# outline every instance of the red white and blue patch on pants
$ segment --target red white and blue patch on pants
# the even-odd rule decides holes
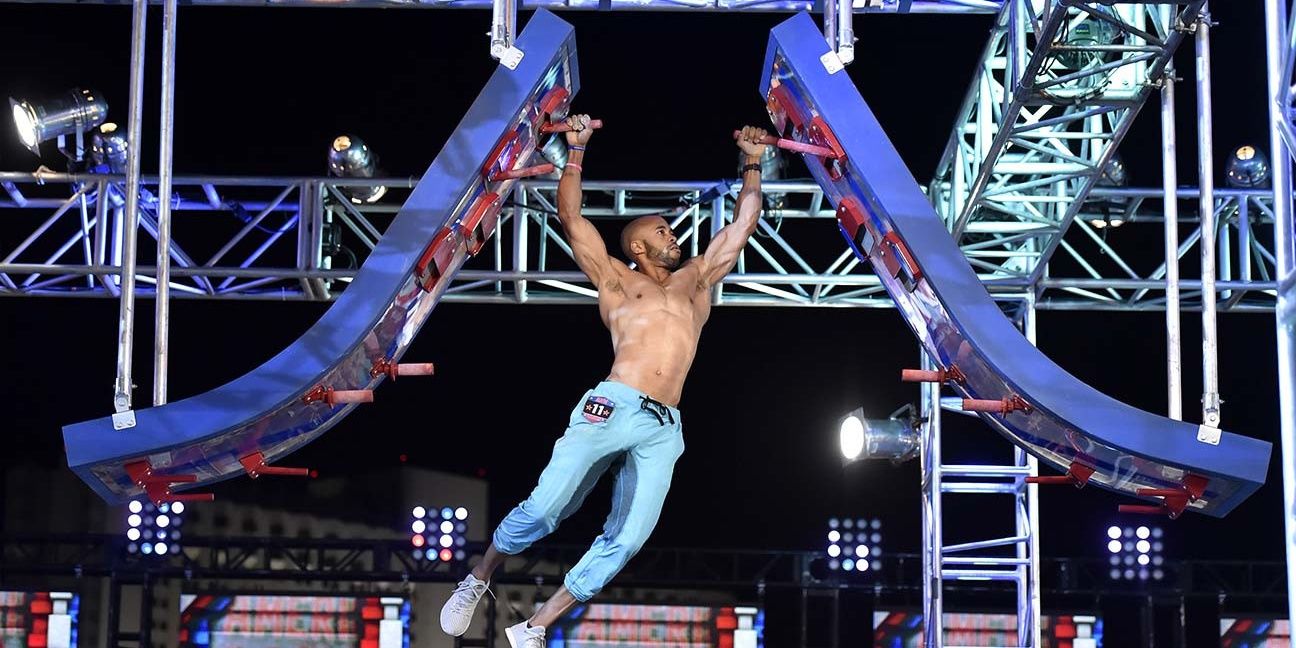
[[[609,399],[601,396],[591,396],[584,405],[583,410],[583,415],[585,419],[592,423],[599,423],[606,422],[612,415],[616,405]]]

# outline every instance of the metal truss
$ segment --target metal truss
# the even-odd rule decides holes
[[[463,576],[466,565],[414,559],[407,539],[299,539],[264,537],[226,538],[188,538],[183,553],[162,558],[127,553],[125,536],[103,534],[0,536],[0,585],[25,576],[41,577],[43,582],[59,577],[140,579],[231,580],[380,583],[454,582]],[[891,552],[883,558],[883,569],[864,578],[832,571],[818,564],[827,561],[819,552],[645,547],[617,578],[618,587],[705,589],[792,588],[866,589],[882,595],[898,595],[910,600],[922,587],[922,561],[919,555]],[[1219,595],[1230,600],[1268,601],[1280,605],[1285,601],[1283,568],[1273,562],[1192,560],[1166,564],[1170,578],[1161,583],[1146,583],[1148,593],[1160,595]],[[1041,560],[1043,591],[1051,595],[1094,596],[1114,591],[1105,559],[1058,558]],[[528,551],[527,560],[506,562],[492,581],[505,584],[560,583],[564,570],[574,564],[589,547],[541,544]],[[947,585],[948,591],[974,594],[994,591],[973,581]]]
[[[1000,12],[928,193],[977,271],[996,277],[1024,278],[1033,284],[1043,277],[1047,264],[1129,128],[1146,97],[1160,81],[1174,52],[1184,37],[1184,26],[1196,22],[1203,0],[1182,4],[1076,2],[1067,0],[1010,0]]]
[[[345,180],[334,178],[176,177],[170,202],[174,220],[170,245],[172,294],[178,298],[328,301],[344,290],[412,186],[413,179]],[[0,204],[6,223],[0,245],[0,296],[119,296],[124,222],[123,177],[4,173],[0,175]],[[835,215],[816,183],[766,182],[766,213],[735,269],[715,291],[712,302],[721,305],[892,308],[892,302],[871,269],[855,260],[838,234]],[[1148,261],[1146,237],[1162,227],[1160,189],[1098,189],[1077,208],[1077,224],[1059,244],[1064,253],[1037,284],[1039,308],[1061,310],[1164,310],[1165,267]],[[596,292],[576,266],[555,219],[555,182],[543,180],[520,184],[508,203],[498,235],[456,278],[447,300],[489,303],[589,304]],[[1273,310],[1276,291],[1272,196],[1260,190],[1218,190],[1216,196],[1221,281],[1219,285],[1222,310]],[[587,182],[585,213],[598,222],[659,213],[671,222],[688,254],[695,256],[732,216],[733,180],[699,182]],[[142,255],[155,254],[158,198],[147,178],[141,196]],[[990,290],[1008,301],[1024,299],[1030,283],[986,271],[981,276]],[[356,188],[381,182],[391,198],[376,204],[356,204],[347,197]],[[139,267],[140,294],[148,297],[157,289],[153,267]],[[1185,280],[1184,308],[1197,308],[1200,285]],[[1195,229],[1182,241],[1181,257],[1197,246],[1201,233]],[[968,231],[992,231],[995,224],[975,221]],[[976,242],[964,244],[969,257],[983,249]],[[1200,220],[1190,214],[1178,218],[1192,225]],[[1195,190],[1183,189],[1179,198],[1195,197]]]
[[[550,10],[720,12],[818,12],[821,4],[808,0],[519,0],[518,8],[524,10],[544,8]],[[488,9],[493,8],[493,0],[188,0],[185,5],[330,7],[379,8]],[[853,0],[853,13],[934,14],[986,14],[999,12],[1003,0]],[[130,0],[2,0],[7,3],[24,4],[70,4],[131,5]],[[163,0],[147,0],[152,4],[162,5]]]
[[[1270,148],[1273,152],[1272,180],[1275,197],[1275,251],[1279,289],[1276,311],[1276,339],[1280,436],[1281,440],[1286,563],[1285,578],[1290,592],[1296,591],[1296,210],[1291,199],[1293,162],[1296,158],[1296,79],[1296,12],[1290,12],[1287,0],[1265,0],[1265,21]],[[1288,618],[1296,618],[1296,596],[1288,596]]]

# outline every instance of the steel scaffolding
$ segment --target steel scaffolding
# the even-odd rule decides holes
[[[1038,281],[1091,190],[1097,185],[1145,99],[1161,80],[1171,57],[1185,36],[1183,26],[1195,22],[1203,0],[1185,3],[1182,8],[1148,3],[1111,4],[1026,0],[1012,0],[1000,12],[928,193],[977,271]],[[991,231],[973,226],[979,222],[996,225]]]
[[[1296,156],[1296,126],[1293,122],[1293,74],[1296,70],[1296,24],[1296,13],[1289,17],[1287,3],[1282,0],[1265,0],[1267,68],[1269,105],[1270,146],[1273,152],[1272,182],[1276,199],[1273,206],[1276,221],[1275,248],[1279,290],[1276,313],[1277,360],[1278,368],[1280,435],[1282,450],[1286,568],[1288,592],[1296,592],[1296,375],[1296,282],[1296,216],[1292,202],[1291,156]],[[1288,596],[1289,619],[1296,619],[1296,596]],[[1291,643],[1296,648],[1296,635]]]
[[[176,176],[171,201],[160,201],[146,177],[139,210],[145,246],[157,246],[160,203],[169,202],[174,215],[170,288],[176,298],[327,301],[344,288],[380,237],[413,179],[372,179]],[[7,229],[30,233],[0,258],[0,296],[119,296],[123,272],[124,211],[120,199],[124,179],[114,176],[0,173],[0,209],[8,210]],[[817,184],[774,180],[764,184],[772,204],[736,268],[712,298],[720,305],[855,307],[890,308],[893,304],[869,267],[856,261],[836,233],[836,217]],[[1077,213],[1081,216],[1062,243],[1056,271],[1035,284],[1041,310],[1164,310],[1167,264],[1148,265],[1137,230],[1163,226],[1163,193],[1157,189],[1097,189]],[[447,299],[487,303],[589,304],[596,294],[570,258],[570,250],[556,230],[554,181],[522,182],[504,212],[501,233],[456,279]],[[1268,236],[1273,226],[1272,194],[1265,190],[1216,190],[1221,311],[1273,310],[1276,292],[1276,259]],[[597,221],[660,213],[672,222],[689,254],[697,254],[732,214],[733,179],[698,182],[588,182],[586,214]],[[981,277],[993,292],[1020,299],[1030,292],[1027,280],[982,272]],[[345,188],[386,185],[392,198],[379,204],[354,205],[343,193]],[[1177,250],[1180,257],[1192,252],[1202,241],[1199,219],[1192,213],[1175,218],[1191,230]],[[152,295],[157,284],[154,267],[137,267],[142,296]],[[1200,283],[1186,281],[1183,308],[1200,308]],[[1112,208],[1119,210],[1122,226],[1099,231],[1090,222],[1110,221]],[[1187,188],[1178,191],[1179,199],[1197,198],[1198,191]],[[974,228],[994,230],[993,223],[973,224]]]
[[[1172,416],[1179,418],[1178,313],[1198,309],[1203,315],[1204,420],[1219,417],[1214,372],[1216,312],[1274,311],[1277,336],[1288,586],[1296,589],[1296,285],[1290,157],[1296,150],[1293,104],[1296,29],[1284,0],[1265,0],[1273,189],[1219,189],[1210,174],[1210,35],[1204,0],[1168,5],[1047,0],[855,0],[838,13],[995,13],[997,20],[928,193],[983,282],[1033,332],[1035,310],[1166,311]],[[122,316],[115,406],[129,414],[134,298],[158,296],[154,402],[166,400],[167,298],[329,301],[345,289],[415,181],[409,178],[243,177],[172,176],[170,137],[162,137],[160,178],[139,177],[139,135],[147,7],[162,0],[94,0],[90,3],[133,6],[130,159],[126,176],[0,172],[0,203],[8,229],[23,240],[0,256],[0,296],[90,296],[120,299]],[[1013,466],[941,466],[939,387],[924,387],[924,512],[928,645],[940,645],[941,579],[972,575],[1013,581],[1018,589],[1019,637],[1038,636],[1039,574],[1037,499],[1024,478],[1037,472],[1034,460],[1017,449]],[[889,308],[893,305],[877,277],[855,259],[838,235],[835,214],[813,182],[766,181],[767,213],[732,274],[712,294],[717,305]],[[456,277],[447,300],[485,303],[590,304],[595,295],[555,228],[555,182],[540,179],[519,184],[503,214],[498,237]],[[1118,188],[1111,160],[1145,98],[1161,90],[1165,157],[1173,161],[1175,112],[1170,57],[1189,34],[1195,38],[1197,68],[1205,72],[1196,89],[1201,189],[1180,188],[1167,162],[1162,189]],[[586,183],[587,214],[597,220],[652,214],[665,215],[690,253],[697,254],[731,216],[735,180],[693,182],[633,181]],[[940,526],[940,498],[960,487],[946,467],[999,477],[1001,492],[1014,494],[1016,529],[1007,539],[944,546]],[[783,0],[519,0],[512,10],[816,11],[817,3]],[[493,0],[284,0],[273,5],[426,8],[500,8]],[[175,49],[175,1],[167,0],[164,8],[163,125],[169,125]],[[355,205],[344,189],[377,184],[390,188],[387,203]],[[1139,231],[1155,227],[1165,235],[1166,254],[1149,262]],[[1202,261],[1201,280],[1179,279],[1179,259],[1196,251]],[[142,252],[158,254],[155,267],[137,265],[136,233],[143,229]],[[262,0],[192,0],[193,5],[265,6]],[[1012,556],[967,557],[961,552],[1012,546]],[[1181,213],[1178,201],[1192,201],[1197,207]]]

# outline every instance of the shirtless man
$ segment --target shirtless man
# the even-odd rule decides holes
[[[544,631],[575,604],[594,597],[641,548],[657,522],[670,483],[674,464],[684,450],[678,401],[711,305],[711,289],[730,271],[757,224],[761,209],[760,159],[766,145],[758,143],[767,133],[755,127],[744,128],[737,144],[745,154],[742,189],[737,199],[734,222],[719,231],[702,257],[681,264],[681,251],[667,221],[657,216],[642,217],[627,224],[620,237],[624,255],[637,264],[636,269],[609,255],[599,231],[581,215],[581,176],[584,150],[592,135],[587,114],[568,118],[568,162],[558,186],[558,213],[577,264],[597,288],[600,313],[612,336],[615,358],[608,379],[588,392],[573,411],[565,435],[559,439],[533,493],[502,520],[482,561],[460,582],[440,614],[444,632],[459,637],[467,630],[476,605],[486,591],[493,571],[509,556],[518,554],[552,531],[579,506],[600,476],[611,467],[616,471],[612,509],[603,532],[565,578],[563,586],[529,619],[505,630],[512,648],[545,648]]]

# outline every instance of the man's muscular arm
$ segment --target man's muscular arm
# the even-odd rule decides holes
[[[567,164],[559,181],[557,197],[559,219],[578,265],[598,289],[605,279],[613,278],[611,260],[602,237],[592,223],[581,215],[582,192],[581,181],[584,147],[588,142],[593,131],[588,127],[590,119],[587,114],[568,117],[567,123],[572,129],[565,134],[569,148]]]
[[[762,208],[762,199],[760,170],[743,170],[743,186],[736,200],[734,221],[720,230],[709,245],[702,259],[702,283],[709,287],[719,283],[733,268],[741,251],[757,228],[759,218]],[[759,164],[766,145],[759,143],[766,133],[762,128],[744,127],[737,143],[745,154],[743,165]]]

